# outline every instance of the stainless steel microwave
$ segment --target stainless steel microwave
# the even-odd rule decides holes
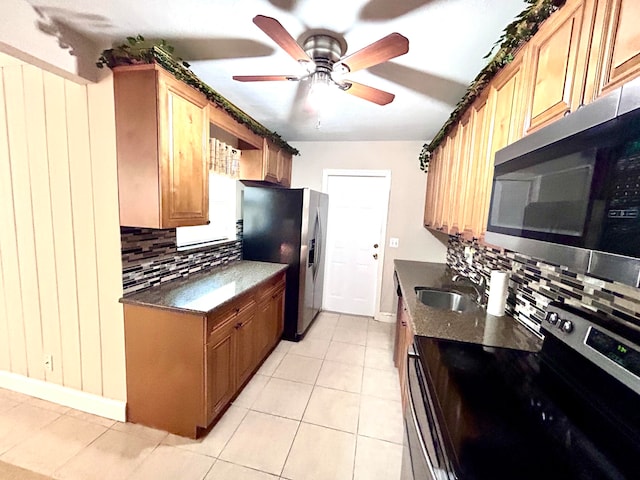
[[[609,280],[621,282],[636,287],[640,286],[640,78],[583,107],[548,126],[519,140],[496,153],[492,191],[486,237],[486,242]]]

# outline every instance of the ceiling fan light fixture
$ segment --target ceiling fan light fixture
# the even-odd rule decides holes
[[[334,88],[335,82],[332,81],[329,73],[322,71],[316,71],[311,77],[311,84],[307,100],[310,107],[317,112],[327,105],[331,103],[331,93]]]

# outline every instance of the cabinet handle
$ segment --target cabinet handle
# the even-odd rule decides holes
[[[243,325],[243,323],[239,322],[233,327],[236,329],[236,330],[241,328]]]
[[[402,320],[404,321],[401,321],[401,325],[404,327],[408,326],[407,325],[406,321]]]

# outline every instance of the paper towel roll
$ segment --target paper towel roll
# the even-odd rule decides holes
[[[504,315],[505,311],[506,301],[508,293],[508,284],[509,276],[507,272],[496,270],[491,271],[489,287],[489,295],[487,307],[487,313],[498,316]]]

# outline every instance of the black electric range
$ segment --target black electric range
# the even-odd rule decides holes
[[[416,336],[414,348],[408,359],[410,397],[407,427],[415,480],[426,478],[475,480],[528,479],[640,479],[640,330],[632,326],[618,324],[563,305],[551,304],[543,327],[545,337],[542,350],[536,353]],[[422,469],[415,457],[425,456]]]

